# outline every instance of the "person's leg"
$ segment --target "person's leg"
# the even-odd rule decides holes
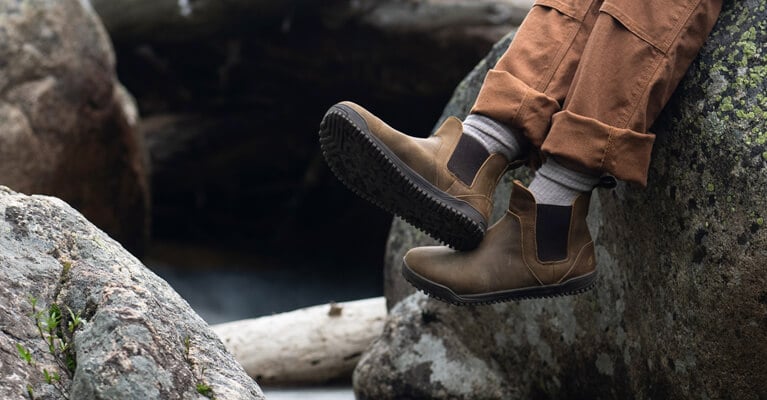
[[[458,249],[474,249],[483,238],[492,206],[492,196],[496,185],[509,165],[527,156],[529,142],[539,147],[552,114],[558,110],[568,88],[587,37],[596,17],[599,0],[551,0],[538,2],[518,31],[509,50],[487,77],[473,114],[463,122],[451,118],[429,139],[417,139],[397,131],[358,105],[346,102],[332,106],[321,123],[320,139],[325,157],[334,173],[349,187],[364,198],[411,223],[431,235]],[[537,138],[531,141],[526,136]]]
[[[548,132],[552,116],[560,110],[573,78],[589,36],[596,20],[602,0],[539,0],[535,4],[515,35],[508,49],[486,76],[471,113],[485,116],[512,128],[537,148],[541,146]]]
[[[488,74],[469,118],[480,115],[511,127],[524,136],[534,148],[531,155],[535,158],[548,133],[552,116],[560,111],[598,14],[603,0],[571,0],[567,1],[538,1],[516,35],[509,49]],[[536,176],[529,188],[539,202],[556,205],[569,205],[580,193],[590,191],[598,182],[598,177],[572,170],[550,161],[537,171]],[[497,137],[504,132],[496,132]]]
[[[721,0],[606,0],[602,6],[565,101],[564,109],[553,116],[552,125],[542,145],[543,152],[561,168],[593,176],[605,173],[641,185],[645,184],[653,138],[648,130],[676,87],[713,27],[721,7]],[[590,288],[596,276],[594,247],[585,222],[588,206],[589,192],[578,194],[568,206],[538,203],[534,194],[517,182],[513,188],[508,213],[490,230],[478,250],[462,253],[439,247],[414,248],[405,257],[404,275],[414,285],[435,296],[461,305],[574,294]]]
[[[599,174],[607,173],[623,180],[645,186],[654,136],[649,129],[669,99],[713,27],[720,11],[722,0],[607,0],[601,8],[602,13],[595,26],[572,84],[562,111],[553,116],[551,129],[541,148],[544,152],[570,167]]]
[[[645,185],[653,137],[647,131],[668,100],[714,24],[721,7],[721,1],[679,1],[657,0],[638,2],[627,0],[607,0],[601,10],[603,16],[599,18],[567,96],[564,110],[553,117],[554,122],[543,144],[543,152],[553,155],[536,174],[530,188],[539,203],[559,205],[567,205],[581,192],[589,191],[598,181],[597,175],[608,173],[625,180]],[[560,162],[553,161],[556,156]]]

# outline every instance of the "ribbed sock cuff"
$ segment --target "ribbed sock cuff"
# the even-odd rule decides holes
[[[510,161],[517,160],[520,156],[522,151],[521,146],[513,132],[510,128],[488,117],[478,114],[471,114],[463,121],[464,133],[478,140],[487,149],[489,153],[499,153],[503,155]]]
[[[586,174],[566,168],[558,163],[550,156],[536,173],[535,177],[531,183],[529,189],[535,197],[537,202],[541,204],[546,204],[566,206],[570,206],[577,196],[584,192],[590,192],[599,182],[599,177]]]

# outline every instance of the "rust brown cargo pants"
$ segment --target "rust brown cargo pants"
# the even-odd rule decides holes
[[[617,178],[645,186],[654,136],[648,130],[670,97],[711,30],[720,12],[722,0],[538,0],[519,29],[506,53],[488,73],[472,112],[488,116],[515,128],[546,155],[551,155],[577,169],[611,174]]]

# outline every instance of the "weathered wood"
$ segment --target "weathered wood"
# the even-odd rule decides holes
[[[381,333],[386,315],[385,301],[383,297],[317,306],[265,317],[238,321],[212,326],[213,330],[245,369],[247,373],[261,384],[270,385],[321,383],[336,379],[349,378],[361,354]]]

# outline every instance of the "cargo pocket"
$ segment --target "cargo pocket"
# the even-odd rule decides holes
[[[665,54],[700,0],[605,0],[599,11],[609,15],[634,35]]]
[[[521,78],[533,89],[543,92],[555,74],[561,67],[563,60],[567,57],[568,67],[579,59],[587,35],[581,35],[582,43],[574,44],[579,32],[583,32],[584,22],[587,18],[595,18],[599,0],[537,0],[517,33],[510,49],[514,51],[515,59],[535,70],[531,73],[532,79]],[[511,66],[504,70],[518,70]]]
[[[541,6],[553,9],[569,17],[582,22],[584,20],[593,1],[561,0],[536,0],[533,6]]]

